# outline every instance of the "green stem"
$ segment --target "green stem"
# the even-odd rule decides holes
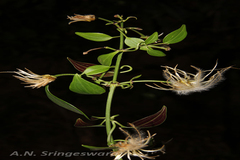
[[[151,82],[154,83],[152,82],[166,83],[170,83],[170,82],[159,80],[134,80],[132,81],[131,82],[134,83],[142,83]],[[129,84],[130,82],[130,81],[126,81],[127,82],[121,82],[120,85],[123,84]]]
[[[149,82],[153,82],[166,83],[168,81],[156,80],[136,80],[131,82],[136,83]]]
[[[109,136],[108,134],[107,141],[112,141],[113,141],[112,137],[113,136],[111,136],[116,127],[115,121],[112,121],[112,127],[110,131],[109,132]],[[112,139],[112,140],[111,140],[111,139]]]
[[[111,132],[111,114],[110,116],[111,108],[112,100],[116,86],[112,85],[110,88],[110,90],[108,94],[107,102],[106,106],[106,110],[105,115],[106,121],[105,125],[106,123],[106,130],[108,139],[107,137],[107,143],[108,145],[112,145],[114,142],[113,143],[113,139],[112,135],[109,139],[109,135]]]
[[[133,31],[141,36],[141,38],[146,38],[148,37],[143,34],[133,29],[131,30]]]
[[[100,17],[98,17],[98,19],[111,23],[112,23],[114,22]]]
[[[103,48],[113,50],[115,51],[116,49],[106,46]]]
[[[161,47],[153,45],[149,45],[149,47],[161,49],[165,49],[167,47]]]
[[[117,79],[119,71],[121,59],[122,59],[122,54],[124,53],[120,53],[117,58],[117,59],[114,72],[113,78],[112,80],[113,84],[110,85],[110,89],[108,95],[106,106],[105,116],[106,120],[106,125],[107,139],[107,144],[110,145],[114,144],[114,141],[112,135],[111,135],[113,131],[112,129],[111,122],[111,106],[114,93],[115,90],[117,85],[115,84],[114,83],[117,83]],[[124,33],[120,32],[120,40],[119,49],[123,49],[123,43],[124,39],[123,34]],[[123,22],[121,22],[121,28],[123,28]]]
[[[120,42],[119,49],[123,49],[123,48],[124,36],[123,38],[124,34],[122,32],[120,35]],[[121,28],[123,28],[123,21],[121,24]]]
[[[76,74],[58,74],[53,76],[55,76],[55,77],[68,76],[74,76]]]
[[[120,64],[122,58],[122,54],[124,53],[120,53],[117,58],[117,59],[114,72],[113,81],[114,82],[118,81],[117,80],[117,77],[119,72]],[[123,49],[124,35],[121,31],[120,34],[120,41],[119,48],[120,50]],[[123,21],[121,24],[121,28],[123,28]]]
[[[127,39],[127,36],[121,31],[122,30],[118,28],[117,30],[121,33],[121,35],[125,36]],[[121,37],[120,36],[120,38],[121,38]]]
[[[117,58],[116,64],[115,67],[113,79],[113,83],[116,83],[117,81],[118,74],[119,72],[120,64],[122,56],[123,53],[120,53]]]

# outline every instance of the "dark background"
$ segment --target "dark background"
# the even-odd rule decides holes
[[[191,72],[196,72],[189,65],[193,65],[205,69],[212,69],[218,58],[220,68],[232,65],[240,67],[239,41],[240,31],[239,11],[240,3],[236,0],[212,0],[208,1],[194,0],[159,1],[161,0],[136,1],[118,0],[114,1],[106,0],[95,1],[91,0],[71,0],[67,1],[47,0],[0,0],[0,54],[0,71],[12,71],[18,68],[27,68],[38,74],[44,74],[75,73],[76,71],[67,60],[66,57],[85,62],[97,63],[97,56],[108,51],[101,50],[92,52],[85,56],[81,53],[92,48],[106,45],[117,48],[119,42],[113,41],[102,43],[91,42],[74,35],[76,31],[89,31],[102,32],[111,35],[118,35],[113,26],[107,26],[101,21],[75,23],[68,25],[67,15],[80,14],[91,14],[111,20],[115,14],[138,17],[137,21],[132,19],[127,22],[125,26],[137,26],[144,29],[143,33],[149,35],[156,31],[168,33],[178,28],[183,24],[187,25],[188,37],[179,44],[171,45],[172,50],[163,58],[152,57],[141,51],[125,54],[123,58],[122,64],[130,64],[134,68],[133,72],[121,75],[123,81],[142,73],[142,79],[163,79],[160,65],[174,66],[178,64],[179,68]],[[179,96],[169,91],[162,91],[151,89],[142,84],[136,84],[132,90],[117,90],[114,98],[112,114],[120,114],[118,121],[125,124],[156,112],[165,104],[168,108],[168,119],[160,126],[150,129],[151,134],[156,132],[156,142],[160,143],[173,138],[167,145],[166,154],[156,159],[169,160],[235,160],[239,159],[240,146],[239,142],[240,102],[239,91],[240,71],[232,69],[225,73],[226,80],[208,92],[196,93],[186,96]],[[96,128],[80,129],[73,126],[74,122],[79,116],[52,103],[45,95],[44,88],[36,89],[24,88],[20,82],[9,74],[1,74],[0,83],[1,92],[0,99],[0,158],[6,160],[21,158],[8,156],[14,151],[33,151],[38,155],[35,157],[21,157],[26,160],[35,159],[58,160],[67,158],[54,156],[44,157],[38,156],[42,151],[83,152],[89,151],[81,146],[81,144],[100,146],[106,146],[105,128]],[[78,107],[88,115],[104,116],[105,103],[107,94],[95,96],[76,95],[68,90],[68,86],[71,81],[71,77],[58,78],[50,87],[53,93]],[[80,159],[93,159],[93,157],[72,157],[67,159],[75,160]],[[117,129],[113,137],[125,138]],[[113,159],[113,157],[95,157],[95,159]]]

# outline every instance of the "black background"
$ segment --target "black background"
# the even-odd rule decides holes
[[[105,26],[103,22],[98,20],[90,23],[86,22],[75,23],[68,25],[67,15],[80,14],[91,14],[111,20],[115,14],[138,17],[137,21],[132,19],[127,22],[125,26],[137,26],[144,29],[143,33],[149,35],[156,31],[168,33],[178,28],[185,23],[187,27],[188,35],[186,39],[178,44],[171,45],[172,50],[168,52],[166,57],[162,58],[152,57],[141,51],[125,54],[123,58],[122,64],[130,64],[134,68],[133,72],[121,75],[120,80],[126,80],[142,73],[142,79],[163,79],[160,65],[174,66],[178,64],[179,68],[191,72],[196,72],[189,65],[193,65],[205,69],[212,69],[218,58],[220,68],[232,65],[240,68],[239,43],[240,28],[239,13],[240,2],[236,0],[212,0],[208,1],[190,0],[163,1],[157,0],[142,1],[130,0],[118,0],[114,1],[106,0],[95,1],[91,0],[71,0],[67,1],[47,0],[0,0],[0,54],[0,71],[12,71],[18,68],[27,68],[38,74],[44,74],[75,73],[76,71],[67,60],[66,57],[85,62],[97,63],[97,56],[108,51],[101,50],[92,52],[85,56],[81,53],[89,49],[106,45],[117,48],[118,42],[114,40],[109,42],[97,43],[88,41],[75,35],[76,31],[89,31],[102,32],[111,35],[118,35],[113,26]],[[159,143],[174,138],[167,145],[166,154],[157,159],[168,160],[233,160],[239,159],[240,146],[239,141],[240,104],[239,91],[240,71],[232,69],[225,73],[225,80],[214,88],[207,92],[195,93],[188,96],[179,96],[169,91],[162,91],[151,89],[142,84],[136,84],[132,90],[117,90],[114,98],[112,114],[120,114],[118,121],[125,124],[156,112],[165,104],[168,108],[168,119],[160,126],[149,129],[151,133],[157,133],[155,141]],[[26,160],[33,159],[67,159],[64,157],[43,157],[39,156],[42,151],[83,152],[89,151],[81,146],[81,144],[100,146],[106,146],[105,128],[96,128],[80,129],[73,126],[74,122],[79,116],[52,103],[45,95],[44,88],[36,89],[24,88],[20,81],[7,74],[1,74],[0,83],[1,92],[0,105],[0,120],[1,124],[0,141],[0,159],[16,159],[21,157],[9,157],[13,151],[33,151],[38,155],[34,157],[22,157]],[[95,96],[76,95],[68,90],[68,86],[71,81],[71,77],[58,78],[50,87],[53,93],[76,106],[88,115],[104,116],[105,103],[107,94]],[[113,136],[120,139],[125,137],[117,130]],[[84,159],[93,159],[93,157],[70,157],[71,160]],[[113,159],[113,157],[94,157],[96,159]]]

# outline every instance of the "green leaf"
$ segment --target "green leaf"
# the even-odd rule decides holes
[[[99,147],[86,145],[83,145],[81,146],[89,149],[92,150],[101,150],[112,149],[116,149],[116,147]]]
[[[118,53],[119,53],[119,51],[115,51],[107,54],[100,55],[98,58],[99,63],[101,63],[103,65],[107,66],[111,66],[112,60],[114,56]]]
[[[177,43],[181,41],[187,36],[186,25],[182,25],[180,28],[170,33],[164,37],[163,42],[164,43],[168,44],[172,44]]]
[[[129,81],[133,81],[133,80],[141,77],[143,75],[139,75],[134,77]]]
[[[84,72],[88,67],[96,65],[96,64],[89,63],[76,61],[71,59],[72,58],[67,58],[74,67],[76,69],[81,72]],[[103,77],[111,77],[115,74],[114,73],[113,71],[107,71],[109,72],[105,73]],[[91,76],[99,77],[103,74],[98,74],[97,75],[93,75]]]
[[[76,113],[80,114],[84,116],[88,119],[89,119],[83,112],[71,104],[59,98],[52,94],[49,90],[49,86],[48,84],[45,88],[45,91],[47,96],[51,101],[64,108]]]
[[[133,48],[138,48],[139,44],[145,41],[139,38],[133,38],[127,37],[125,40],[125,44],[130,47]]]
[[[163,53],[163,52],[159,50],[155,50],[149,47],[148,48],[147,53],[152,56],[161,57],[167,56]]]
[[[95,66],[91,66],[87,68],[86,69],[82,74],[91,75],[93,75],[106,72],[107,71],[110,69],[110,66],[100,65],[93,65]]]
[[[141,50],[147,51],[148,50],[148,46],[146,45],[144,45],[140,47],[140,51]]]
[[[75,34],[89,40],[94,41],[100,42],[105,41],[107,41],[113,38],[114,37],[112,37],[108,35],[103,33],[91,32],[75,32]]]
[[[155,32],[145,40],[145,44],[150,44],[156,42],[158,39],[158,32]]]
[[[83,94],[103,94],[105,91],[105,89],[101,87],[96,84],[90,82],[82,78],[81,75],[77,74],[75,74],[71,83],[69,87],[70,90],[76,93]]]

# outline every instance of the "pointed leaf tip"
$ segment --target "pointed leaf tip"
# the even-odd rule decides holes
[[[86,114],[85,114],[80,110],[76,107],[69,103],[57,97],[51,93],[49,89],[49,85],[48,84],[45,88],[45,91],[47,96],[51,101],[60,106],[73,112],[80,114],[84,116],[88,119],[89,119]]]
[[[89,63],[76,61],[68,57],[67,56],[68,61],[73,65],[75,69],[81,72],[84,72],[86,69],[87,68],[91,66],[97,65],[95,64]]]
[[[187,36],[186,25],[183,24],[180,28],[170,33],[164,37],[163,42],[164,43],[168,44],[172,44],[177,43],[181,41]]]
[[[103,41],[107,41],[113,38],[114,37],[112,37],[108,35],[103,33],[91,32],[75,32],[75,34],[86,39],[93,41],[101,42]]]
[[[81,75],[77,74],[75,74],[71,83],[69,87],[70,90],[76,93],[81,94],[101,94],[105,93],[105,89],[98,85],[90,82],[82,78]]]
[[[158,32],[155,32],[145,40],[145,44],[148,44],[146,45],[156,42],[158,39]]]
[[[107,54],[103,54],[98,57],[99,64],[100,62],[102,65],[111,66],[112,62],[112,60],[117,53],[119,53],[119,51],[115,51]]]
[[[91,66],[87,68],[86,69],[83,73],[83,74],[90,75],[95,75],[106,72],[107,71],[110,69],[110,66],[100,65],[93,65],[95,66]]]
[[[161,52],[163,51],[153,49],[149,47],[148,46],[147,52],[149,55],[157,57],[162,57],[166,56],[165,53]]]
[[[124,42],[125,42],[126,45],[133,48],[138,48],[140,43],[144,42],[145,41],[139,38],[129,37],[127,37]]]
[[[93,124],[93,121],[92,120],[88,120],[88,122],[83,121],[81,118],[78,118],[75,123],[74,126],[77,127],[81,128],[94,127],[104,127],[104,125],[97,125]]]
[[[105,150],[112,149],[116,149],[116,147],[100,147],[87,145],[83,145],[81,146],[89,149],[92,150]]]
[[[71,59],[71,58],[68,57],[67,59],[68,59],[70,63],[74,66],[75,69],[81,72],[84,72],[87,68],[91,66],[95,66],[96,64],[89,63],[76,61]],[[102,77],[111,77],[115,74],[114,73],[113,71],[109,71]],[[93,75],[91,76],[99,77],[103,74],[95,74],[97,75]]]
[[[165,106],[163,106],[161,110],[156,113],[151,115],[138,120],[131,123],[133,124],[137,127],[142,128],[154,127],[159,125],[163,123],[166,119],[167,115],[167,107]]]

